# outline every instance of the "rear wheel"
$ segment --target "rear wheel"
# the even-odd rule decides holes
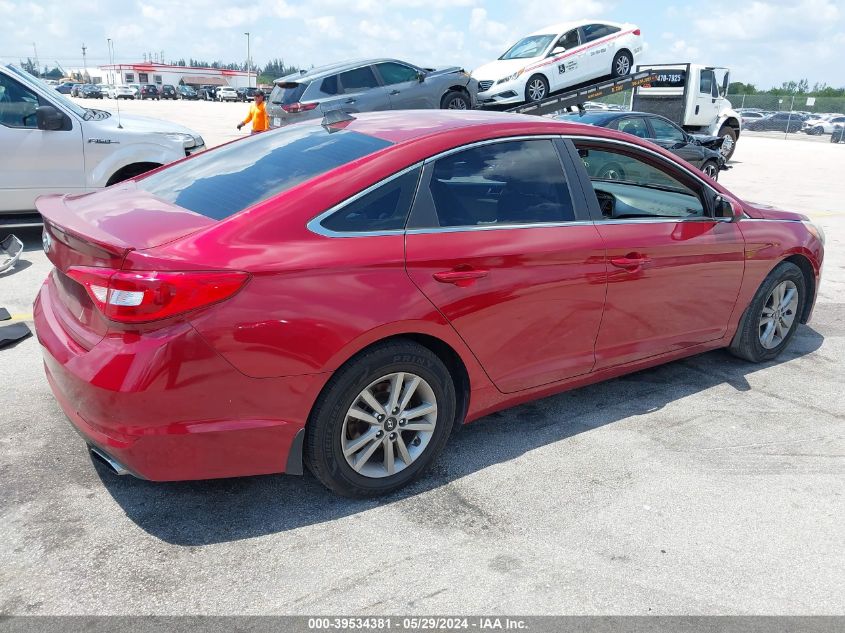
[[[726,161],[730,159],[735,151],[737,136],[736,129],[724,124],[717,135],[723,138],[723,142],[720,150]]]
[[[446,93],[441,100],[441,109],[449,109],[466,110],[470,108],[471,106],[469,97],[465,93],[455,90],[453,90]]]
[[[806,299],[806,285],[802,272],[796,265],[789,262],[782,262],[771,271],[759,288],[740,322],[739,328],[730,349],[734,355],[753,362],[761,362],[773,359],[784,350],[797,329]]]
[[[543,75],[537,74],[530,77],[526,85],[525,92],[525,98],[526,102],[536,102],[546,98],[549,94],[549,85],[547,80]]]
[[[611,73],[612,77],[621,77],[631,73],[633,64],[633,59],[631,54],[627,51],[619,51],[614,57],[612,64]]]
[[[361,497],[384,494],[402,487],[418,476],[428,467],[446,443],[455,422],[456,400],[454,383],[448,370],[440,359],[428,349],[410,341],[398,341],[378,345],[363,353],[336,372],[315,405],[306,428],[305,459],[310,470],[327,487],[341,495]]]

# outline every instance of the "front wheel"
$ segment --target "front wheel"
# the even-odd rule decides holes
[[[736,129],[724,124],[717,135],[723,138],[723,142],[720,150],[726,161],[730,160],[735,150],[737,137]]]
[[[734,355],[752,362],[761,362],[774,359],[785,349],[796,330],[803,312],[806,299],[806,285],[802,272],[796,265],[789,262],[783,262],[774,268],[762,283],[741,320],[730,350]]]
[[[719,167],[715,160],[708,160],[702,165],[701,170],[706,176],[715,181],[718,181]]]
[[[525,92],[525,98],[526,102],[536,102],[546,98],[549,94],[549,84],[546,78],[543,75],[537,74],[530,77],[526,85]]]
[[[328,488],[345,496],[364,497],[385,494],[404,486],[423,472],[443,448],[455,423],[456,399],[454,382],[443,362],[428,349],[409,340],[381,344],[360,354],[335,373],[318,400],[306,425],[305,460],[312,473]]]
[[[470,109],[471,106],[469,97],[465,93],[454,90],[446,93],[441,100],[441,109],[450,109],[465,110]]]

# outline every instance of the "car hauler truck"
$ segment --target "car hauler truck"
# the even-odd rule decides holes
[[[691,133],[725,137],[721,150],[727,160],[732,156],[741,131],[741,119],[725,96],[729,80],[729,69],[693,64],[639,65],[634,73],[622,77],[591,83],[569,91],[559,93],[537,102],[527,103],[508,110],[509,112],[542,115],[551,114],[576,106],[581,107],[584,103],[629,90],[633,91],[629,106],[631,110],[659,114],[675,122]]]

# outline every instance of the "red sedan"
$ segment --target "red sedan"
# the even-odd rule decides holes
[[[198,479],[281,472],[301,474],[305,463],[324,484],[343,495],[373,495],[396,489],[418,476],[443,448],[454,426],[512,405],[719,347],[756,363],[777,357],[813,310],[823,257],[823,234],[804,216],[743,203],[696,169],[653,144],[611,130],[507,113],[416,111],[366,114],[334,123],[305,123],[240,140],[93,194],[43,197],[44,247],[54,266],[35,303],[35,320],[50,385],[62,407],[96,455],[118,471],[153,480]]]

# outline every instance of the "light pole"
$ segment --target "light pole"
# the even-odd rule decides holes
[[[248,83],[248,87],[252,87],[251,82],[251,69],[250,46],[250,32],[243,32],[246,36],[247,40],[247,63]]]

